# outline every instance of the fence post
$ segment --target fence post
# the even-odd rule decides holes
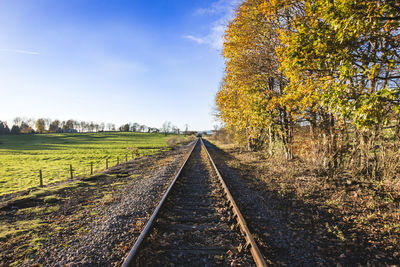
[[[132,152],[132,159],[134,159],[134,152]]]
[[[119,165],[119,155],[117,158],[117,165]]]
[[[126,163],[128,161],[128,157],[126,153],[126,158],[125,156],[126,159]]]
[[[70,164],[70,171],[71,181],[73,178],[73,171],[72,164]]]
[[[106,160],[106,169],[108,169],[108,157]]]
[[[40,185],[40,187],[43,187],[42,171],[43,170],[39,170]]]
[[[93,175],[93,162],[91,160],[91,175]]]

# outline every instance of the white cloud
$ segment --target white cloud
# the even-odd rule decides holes
[[[203,44],[207,42],[208,41],[204,38],[197,37],[190,35],[184,35],[186,36],[182,36],[186,39],[188,39],[194,41],[199,44]]]
[[[206,44],[218,50],[221,50],[223,45],[223,37],[227,23],[234,17],[235,8],[244,0],[218,0],[209,7],[207,8],[202,8],[195,11],[195,15],[202,15],[211,14],[218,15],[218,17],[215,21],[210,24],[210,28],[209,32],[205,35],[201,36],[197,36],[193,34],[182,36],[185,38],[193,41],[199,44]]]
[[[234,8],[243,1],[241,0],[219,0],[215,2],[209,7],[205,8],[201,8],[195,11],[195,14],[198,15],[211,14],[231,12],[233,13]]]
[[[26,50],[14,49],[0,49],[0,52],[7,52],[11,53],[24,54],[33,55],[37,55],[40,53],[33,51]]]

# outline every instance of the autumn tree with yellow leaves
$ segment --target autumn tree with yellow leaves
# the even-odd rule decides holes
[[[226,60],[226,74],[217,97],[217,104],[221,113],[221,117],[227,125],[236,135],[236,139],[245,144],[251,149],[258,149],[264,146],[272,144],[274,140],[278,140],[282,143],[287,157],[291,157],[290,147],[292,136],[292,120],[290,111],[280,101],[287,82],[279,67],[279,61],[276,53],[276,49],[280,42],[273,24],[269,22],[259,7],[264,1],[245,1],[236,12],[236,16],[229,26],[226,32],[223,53]]]
[[[400,67],[400,5],[399,1],[333,0],[298,1],[284,0],[246,0],[237,8],[234,20],[230,22],[226,31],[223,54],[226,61],[226,75],[217,96],[217,103],[221,117],[227,127],[237,136],[236,140],[252,149],[270,149],[280,143],[287,158],[291,158],[294,135],[294,129],[308,127],[311,138],[312,148],[320,153],[329,169],[348,166],[380,178],[385,168],[385,159],[392,157],[397,160],[393,152],[399,149]]]

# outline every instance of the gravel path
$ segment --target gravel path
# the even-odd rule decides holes
[[[167,187],[175,172],[179,167],[185,155],[191,147],[192,143],[188,145],[170,153],[167,157],[159,156],[159,161],[167,161],[167,163],[159,166],[157,161],[149,162],[145,165],[153,165],[153,171],[132,179],[132,182],[114,194],[113,202],[106,206],[95,208],[99,214],[98,219],[91,223],[87,228],[86,233],[69,240],[67,245],[63,247],[59,247],[59,240],[54,240],[54,244],[50,244],[38,254],[36,259],[27,264],[39,263],[49,266],[119,266],[130,249],[157,203],[161,194]],[[110,169],[107,173],[125,176],[137,169],[138,162],[132,162]]]

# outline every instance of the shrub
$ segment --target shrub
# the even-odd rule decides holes
[[[173,147],[185,141],[185,138],[181,136],[172,136],[170,137],[169,137],[167,141],[167,145],[170,147]]]
[[[219,142],[223,144],[229,144],[233,142],[232,138],[230,134],[226,129],[223,128],[217,131],[212,135],[212,139]]]
[[[136,147],[127,147],[126,149],[132,153],[137,157],[140,155],[139,149]]]

